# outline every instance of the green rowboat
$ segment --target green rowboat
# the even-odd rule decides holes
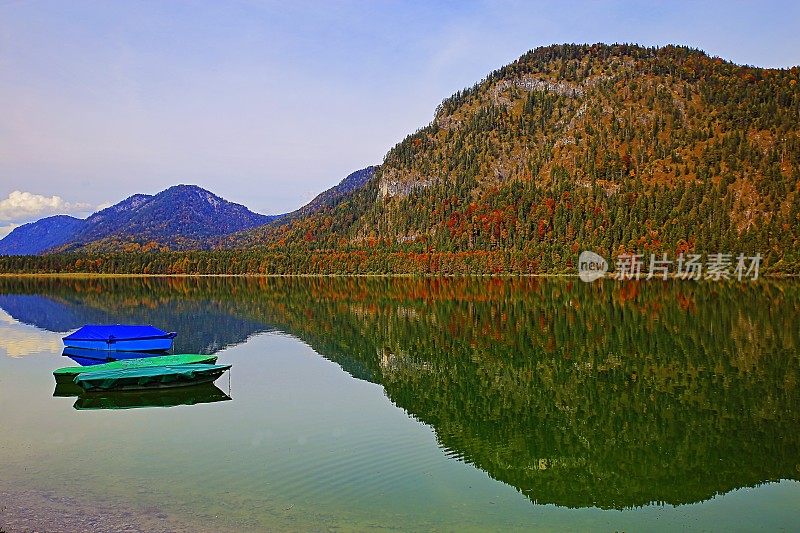
[[[195,385],[214,381],[232,366],[229,365],[187,364],[180,365],[148,366],[144,367],[83,373],[75,376],[75,383],[86,391],[128,390],[166,388]]]
[[[169,365],[200,364],[214,364],[218,357],[214,355],[188,354],[180,354],[178,355],[173,355],[149,357],[132,359],[124,359],[102,364],[87,366],[80,366],[60,368],[53,372],[57,383],[72,383],[77,375],[88,373],[127,369]]]

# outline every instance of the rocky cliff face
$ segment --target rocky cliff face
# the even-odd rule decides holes
[[[433,184],[433,179],[419,176],[415,173],[411,172],[407,173],[400,172],[395,169],[388,169],[381,174],[378,186],[382,198],[391,198],[396,197],[403,198],[415,191],[421,190],[426,188]]]

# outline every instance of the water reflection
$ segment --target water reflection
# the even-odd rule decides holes
[[[83,393],[78,397],[74,405],[75,410],[84,410],[111,409],[113,410],[158,407],[173,407],[181,405],[191,405],[212,403],[231,400],[231,397],[216,386],[210,383],[200,385],[171,389],[107,392],[87,394]]]
[[[73,406],[76,410],[119,409],[129,409],[155,407],[169,407],[212,403],[231,400],[229,395],[212,383],[207,383],[184,387],[147,390],[132,390],[87,392],[72,381],[56,382],[53,397],[77,397]]]
[[[59,351],[63,345],[59,335],[37,329],[18,322],[0,308],[0,353],[10,357],[23,357],[44,352]]]
[[[120,360],[127,359],[135,359],[152,357],[167,354],[164,352],[139,352],[94,350],[82,348],[66,347],[61,354],[82,366],[92,366]]]
[[[42,328],[50,321],[36,321],[36,301],[59,302],[84,322],[82,312],[103,313],[114,322],[149,322],[178,332],[196,344],[182,351],[199,351],[238,342],[257,332],[278,330],[297,337],[356,377],[381,384],[393,403],[432,427],[446,452],[517,488],[532,501],[574,507],[626,508],[656,502],[679,504],[702,501],[734,489],[782,479],[800,479],[800,354],[800,319],[797,312],[799,284],[594,283],[532,280],[296,279],[147,279],[0,280],[3,309],[10,302],[14,312]]]
[[[83,389],[72,381],[68,380],[62,381],[56,381],[55,388],[53,394],[54,397],[73,397],[78,396],[84,393]]]
[[[149,323],[166,330],[180,332],[173,345],[176,352],[211,354],[230,346],[242,343],[255,334],[272,331],[274,327],[260,321],[248,320],[231,312],[229,302],[220,302],[196,291],[189,299],[176,284],[162,280],[139,279],[133,282],[118,278],[87,280],[45,280],[41,279],[15,280],[6,279],[0,282],[0,307],[15,321],[48,331],[62,333],[76,329],[84,324],[121,323]]]

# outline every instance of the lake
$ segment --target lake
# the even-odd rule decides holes
[[[171,531],[348,530],[718,530],[797,529],[800,514],[800,283],[763,281],[746,283],[577,281],[568,279],[262,278],[5,278],[0,278],[0,528],[57,531],[76,529]],[[55,388],[52,370],[76,363],[62,354],[62,336],[86,323],[148,323],[177,333],[175,352],[214,353],[233,369],[213,386],[170,392],[89,398]]]

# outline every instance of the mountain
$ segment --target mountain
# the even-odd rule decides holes
[[[273,230],[272,226],[289,224],[293,221],[313,214],[325,208],[332,208],[344,199],[366,186],[368,182],[374,178],[378,166],[369,166],[351,173],[336,185],[319,194],[307,204],[292,212],[276,217],[271,223],[252,230],[247,230],[218,240],[215,244],[219,246],[235,247],[247,245],[254,240],[267,238]]]
[[[33,255],[38,254],[47,249],[62,245],[71,239],[84,225],[86,221],[67,215],[57,215],[38,220],[18,227],[0,241],[0,255]]]
[[[612,256],[627,251],[642,253],[761,253],[765,264],[784,272],[800,271],[800,80],[798,69],[770,69],[736,65],[691,48],[600,45],[554,45],[533,50],[441,103],[432,122],[391,148],[371,182],[340,201],[285,224],[273,225],[240,235],[234,246],[296,255],[316,255],[315,268],[330,272],[347,263],[342,252],[365,268],[387,271],[572,271],[579,250],[593,250]],[[290,258],[287,269],[307,268],[308,261]],[[372,258],[385,254],[386,261],[366,263],[360,257]]]
[[[205,248],[213,238],[265,224],[278,217],[258,214],[241,205],[227,201],[202,188],[192,185],[176,185],[155,195],[137,194],[91,215],[84,220],[62,215],[44,219],[17,228],[0,242],[0,255],[40,254],[44,252],[102,252],[120,250],[132,251],[156,249],[176,249]]]
[[[227,236],[274,222],[287,221],[309,215],[325,207],[332,207],[343,198],[361,188],[374,176],[377,167],[371,166],[352,173],[335,186],[321,193],[305,206],[284,215],[268,216],[255,213],[241,205],[229,202],[200,187],[192,185],[176,185],[155,195],[135,194],[82,220],[61,214],[18,227],[4,239],[0,240],[0,255],[34,255],[46,252],[76,252],[80,253],[177,249],[204,249],[228,240]]]
[[[209,239],[266,224],[277,217],[257,214],[238,204],[227,201],[206,190],[194,185],[176,185],[153,196],[143,195],[134,195],[121,202],[88,217],[86,226],[68,243],[55,250],[60,252],[125,250],[132,251],[161,248],[176,249],[194,249],[206,247]]]
[[[720,253],[761,255],[762,272],[800,273],[800,68],[772,69],[738,65],[685,46],[587,45],[564,44],[537,48],[440,103],[430,124],[407,136],[387,153],[381,166],[352,180],[359,187],[344,187],[273,224],[242,224],[239,232],[208,238],[208,232],[192,230],[172,238],[196,213],[185,209],[174,226],[157,220],[175,220],[170,204],[159,204],[158,217],[144,216],[117,226],[121,230],[90,245],[75,244],[58,249],[84,252],[216,248],[214,252],[138,256],[121,254],[110,260],[78,261],[71,256],[34,263],[6,261],[2,268],[42,271],[81,269],[161,273],[430,273],[434,274],[575,272],[575,263],[581,250],[592,250],[613,261],[620,253],[639,253],[647,263],[652,253],[675,260],[680,253],[708,255]],[[138,209],[157,203],[154,197]]]
[[[350,174],[334,187],[330,188],[316,196],[312,201],[299,209],[286,215],[287,218],[294,218],[298,216],[308,215],[327,207],[333,207],[337,202],[351,193],[362,188],[373,178],[378,167],[374,166],[370,166],[354,172]]]
[[[86,225],[72,240],[73,242],[77,240],[84,243],[103,238],[114,233],[142,207],[155,197],[151,195],[141,194],[135,194],[107,208],[101,210],[89,216],[86,220]]]

